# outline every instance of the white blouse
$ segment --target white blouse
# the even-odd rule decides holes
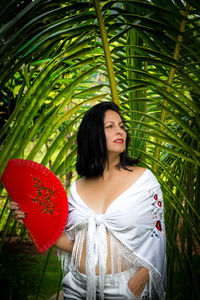
[[[111,203],[104,214],[98,214],[88,207],[78,194],[76,188],[76,182],[72,183],[68,199],[69,203],[69,216],[65,231],[71,240],[74,240],[74,246],[70,261],[66,259],[66,256],[61,256],[64,270],[66,270],[69,262],[74,269],[78,269],[80,265],[83,243],[86,236],[86,264],[87,286],[87,299],[90,300],[96,299],[96,266],[99,265],[99,284],[100,298],[103,299],[104,283],[104,276],[106,273],[107,249],[107,242],[106,231],[110,235],[111,251],[111,262],[112,274],[121,271],[122,262],[125,263],[126,269],[129,273],[129,279],[140,267],[144,267],[149,270],[150,277],[149,282],[149,299],[156,299],[154,298],[164,299],[166,282],[166,247],[163,200],[160,186],[156,178],[150,170],[146,169],[142,175],[125,191],[114,200]]]

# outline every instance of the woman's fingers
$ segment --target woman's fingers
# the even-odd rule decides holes
[[[14,210],[13,213],[14,219],[19,223],[24,224],[23,219],[26,218],[26,214],[20,210]]]
[[[22,211],[21,210],[19,204],[13,201],[10,201],[10,209],[13,213],[14,218],[18,223],[22,223],[23,225],[23,219],[26,218],[27,214]]]
[[[19,204],[13,201],[10,201],[10,210],[15,210],[20,209],[20,208]]]
[[[19,223],[23,223],[21,224],[25,223],[23,221],[24,218],[26,218],[26,214],[24,212],[17,210],[15,210],[14,213],[14,219]]]

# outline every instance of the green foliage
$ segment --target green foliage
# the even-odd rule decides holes
[[[21,300],[31,300],[36,299],[36,293],[38,289],[40,278],[39,274],[41,274],[43,269],[46,258],[45,256],[38,256],[36,255],[22,254],[5,253],[1,255],[0,264],[0,279],[1,285],[0,290],[2,299],[6,300],[10,299]],[[56,293],[59,284],[60,270],[60,265],[56,256],[53,256],[49,262],[47,270],[47,275],[44,280],[42,284],[39,300],[45,300],[49,298]]]
[[[2,2],[0,11],[1,23],[0,36],[1,40],[0,55],[1,72],[0,77],[2,114],[0,123],[4,126],[0,134],[1,150],[0,156],[1,176],[9,158],[27,158],[49,166],[55,174],[61,177],[74,168],[76,153],[76,132],[81,118],[87,108],[94,103],[103,100],[119,102],[132,138],[130,152],[133,157],[140,157],[142,165],[152,169],[161,183],[165,201],[165,214],[168,245],[167,249],[169,281],[167,299],[175,299],[174,286],[175,266],[194,283],[188,284],[187,291],[191,299],[196,299],[200,293],[197,279],[193,272],[192,257],[200,243],[200,186],[200,114],[200,88],[199,84],[200,74],[199,64],[200,60],[199,22],[200,8],[198,1],[147,0],[135,1],[77,1],[51,0],[17,1]],[[1,216],[7,214],[6,201]]]

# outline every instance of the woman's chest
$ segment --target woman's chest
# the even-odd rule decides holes
[[[79,188],[79,186],[75,186],[75,191],[79,198],[84,202],[86,206],[96,213],[100,214],[104,214],[111,205],[120,198],[125,198],[126,194],[133,185],[133,182],[131,178],[127,178],[126,181],[124,178],[120,178],[117,180],[109,181],[109,183],[100,184],[94,183],[96,184],[86,184],[83,189],[83,187]]]
[[[69,213],[70,217],[70,225],[74,225],[88,220],[91,216],[92,217],[97,220],[101,217],[101,219],[107,227],[126,229],[144,225],[147,221],[146,217],[151,215],[152,206],[149,200],[149,196],[147,192],[143,191],[138,193],[134,193],[123,195],[121,195],[115,199],[108,205],[103,213],[99,210],[95,211],[92,207],[88,207],[81,199],[75,199],[78,201],[70,205]]]

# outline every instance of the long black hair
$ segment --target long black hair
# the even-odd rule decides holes
[[[119,107],[115,103],[106,101],[95,105],[86,112],[83,118],[78,131],[77,138],[77,158],[76,167],[77,173],[81,176],[90,177],[94,177],[103,175],[104,170],[108,156],[105,133],[104,128],[104,115],[107,110],[113,110],[119,114],[124,123],[122,116],[121,116]],[[129,157],[128,152],[128,147],[130,140],[129,134],[126,129],[127,138],[126,139],[126,146],[125,151],[120,154],[120,162],[116,167],[120,169],[121,168],[128,170],[128,166],[132,166],[140,161],[137,159],[135,160]]]

